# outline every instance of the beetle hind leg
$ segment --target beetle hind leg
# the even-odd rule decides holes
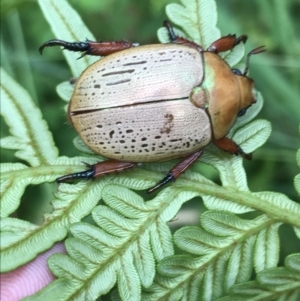
[[[184,158],[169,171],[166,177],[165,177],[159,182],[154,186],[146,192],[151,193],[157,190],[166,184],[176,179],[193,164],[196,160],[200,158],[203,153],[203,150],[196,152]]]
[[[104,175],[108,175],[128,170],[134,168],[139,163],[124,162],[112,159],[111,159],[91,165],[86,163],[85,164],[88,168],[87,170],[80,172],[65,175],[56,179],[56,182],[59,183],[67,182],[78,179],[92,179],[100,177]],[[184,158],[169,171],[166,177],[165,177],[159,182],[154,186],[146,192],[151,193],[157,190],[166,184],[176,179],[193,164],[196,160],[200,158],[203,153],[203,149],[190,155]]]
[[[67,182],[71,180],[80,179],[90,179],[100,177],[104,175],[108,175],[116,173],[130,169],[136,166],[138,164],[136,163],[124,162],[116,160],[110,159],[105,161],[97,163],[93,165],[86,164],[86,165],[89,169],[84,171],[70,174],[57,178],[56,181],[57,183]]]
[[[40,46],[39,51],[41,55],[45,47],[61,46],[65,49],[70,51],[79,52],[83,52],[80,58],[86,55],[104,56],[126,49],[137,46],[139,45],[137,43],[133,43],[126,41],[106,41],[98,42],[86,40],[85,42],[68,42],[61,40],[57,39],[53,39],[46,42]]]

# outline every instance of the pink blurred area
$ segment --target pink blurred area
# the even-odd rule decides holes
[[[5,273],[0,274],[0,301],[17,301],[28,296],[32,295],[44,287],[48,284],[55,279],[55,278],[50,271],[47,264],[47,261],[50,256],[55,253],[65,253],[65,249],[63,243],[57,243],[49,250],[39,255],[33,260],[27,264],[16,269],[16,270]]]

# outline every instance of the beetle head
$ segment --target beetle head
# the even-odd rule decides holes
[[[244,115],[249,107],[256,102],[256,93],[254,87],[254,81],[246,75],[249,68],[249,62],[251,55],[260,53],[265,51],[261,46],[251,51],[247,56],[246,68],[243,72],[237,69],[230,69],[219,56],[210,52],[204,52],[205,66],[205,80],[203,84],[204,89],[206,89],[208,95],[206,99],[208,104],[207,109],[210,118],[213,134],[215,139],[219,139],[226,136],[235,122],[237,117]]]
[[[236,75],[236,78],[239,86],[240,94],[240,102],[238,111],[237,116],[239,117],[244,115],[249,107],[254,103],[256,102],[256,93],[254,87],[254,81],[250,78],[246,76],[242,75]]]
[[[256,93],[254,87],[254,83],[252,79],[248,77],[247,78],[247,74],[249,69],[250,58],[252,55],[261,53],[265,51],[264,46],[260,46],[260,47],[254,49],[247,54],[246,65],[245,69],[243,73],[239,70],[235,69],[231,70],[237,75],[236,77],[239,85],[241,98],[239,111],[237,116],[239,117],[244,115],[249,107],[254,103],[256,102]]]

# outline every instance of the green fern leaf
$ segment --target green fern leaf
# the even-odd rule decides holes
[[[299,195],[300,195],[300,175],[299,173],[296,177],[295,175],[294,184],[296,189]]]
[[[257,280],[268,287],[274,289],[279,290],[278,286],[279,282],[281,287],[280,289],[300,288],[300,273],[299,275],[300,270],[294,271],[283,267],[279,267],[277,268],[270,269],[264,271],[259,274],[258,275]]]
[[[14,174],[19,172],[21,170],[27,169],[26,165],[18,163],[14,164],[10,163],[2,163],[0,166],[2,175],[0,182],[1,210],[0,214],[1,218],[6,217],[18,207],[19,203],[18,201],[21,197],[24,192],[26,186],[28,182],[26,180],[15,182]]]
[[[285,267],[280,267],[268,269],[261,272],[257,275],[257,280],[240,284],[237,284],[231,287],[229,292],[229,296],[219,299],[217,301],[242,300],[298,300],[300,297],[300,254],[291,254],[285,260]]]
[[[234,136],[234,140],[247,152],[251,153],[252,152],[256,149],[261,146],[266,142],[269,137],[271,133],[271,127],[269,122],[265,120],[256,120],[246,125],[241,129],[237,131],[237,132]]]
[[[197,258],[188,256],[176,255],[164,259],[158,264],[160,274],[169,277],[169,285],[167,286],[161,282],[161,278],[157,277],[153,285],[153,291],[156,286],[161,287],[159,294],[153,294],[158,298],[162,298],[174,292],[181,291],[182,287],[191,288],[193,278],[202,279],[198,281],[198,287],[193,289],[193,298],[201,296],[201,300],[215,300],[228,292],[240,282],[245,283],[250,279],[254,266],[257,271],[264,270],[267,265],[275,267],[278,260],[278,229],[279,223],[265,216],[261,216],[253,220],[244,220],[232,214],[218,211],[207,211],[201,215],[201,224],[203,228],[194,227],[185,227],[177,231],[174,236],[174,240],[177,246],[187,252],[202,256]],[[296,258],[290,265],[298,268]],[[184,291],[185,294],[189,293]]]
[[[86,154],[93,155],[94,155],[94,153],[83,141],[78,135],[73,141],[74,146],[81,152]],[[102,161],[101,160],[101,158],[99,155],[99,159],[98,162]],[[104,161],[104,158],[103,159]]]
[[[213,41],[217,40],[220,36],[220,30],[216,27],[217,19],[217,14],[215,1],[208,0],[200,1],[194,0],[190,1],[186,0],[181,0],[182,5],[176,4],[171,4],[167,5],[166,10],[167,15],[170,20],[174,23],[178,25],[187,33],[189,38],[205,48],[206,49]]]
[[[294,180],[294,184],[295,188],[299,195],[300,195],[300,174],[299,174],[295,176]],[[300,167],[300,148],[297,152],[296,157],[296,161],[299,167]],[[299,133],[300,131],[300,126],[299,128]]]
[[[217,298],[222,295],[223,289],[223,282],[225,274],[226,268],[226,263],[228,259],[229,255],[229,252],[227,252],[222,255],[212,264],[206,269],[205,274],[202,285],[203,289],[204,290],[200,291],[200,297],[201,295],[203,300],[207,299],[212,300],[213,300]],[[199,290],[198,293],[199,295]]]
[[[67,102],[71,99],[73,93],[74,87],[74,85],[73,85],[66,81],[67,82],[63,82],[56,87],[57,94],[59,95],[61,99]]]
[[[207,211],[201,215],[201,224],[204,229],[209,232],[215,235],[220,236],[233,237],[237,235],[238,236],[244,231],[248,230],[252,226],[256,223],[250,219],[250,221],[244,220],[240,218],[235,215],[224,212],[212,211]]]
[[[45,122],[42,118],[40,110],[36,107],[27,92],[12,79],[7,74],[2,68],[1,71],[1,99],[2,103],[1,108],[1,114],[4,118],[10,129],[11,136],[1,139],[1,147],[8,149],[17,150],[16,155],[17,157],[26,161],[32,166],[38,166],[42,164],[51,164],[57,158],[58,152],[54,144],[52,136]]]
[[[138,300],[140,299],[141,291],[140,281],[135,268],[133,265],[132,257],[130,253],[132,252],[128,250],[120,260],[120,268],[119,268],[117,273],[118,281],[118,289],[122,300]]]
[[[256,240],[254,256],[255,266],[256,271],[259,272],[268,268],[274,267],[277,265],[279,258],[279,245],[278,228],[280,225],[280,223],[276,223],[267,228],[262,230],[258,235]]]
[[[239,44],[231,50],[220,54],[220,55],[228,64],[231,68],[235,68],[242,69],[240,65],[243,58],[244,58],[245,52],[245,45],[242,43]],[[248,113],[247,114],[248,116]]]
[[[254,209],[248,206],[242,205],[230,200],[231,199],[223,199],[213,196],[203,196],[203,200],[205,205],[208,209],[214,210],[218,210],[231,212],[236,214],[240,214],[253,211]]]
[[[1,218],[1,272],[9,271],[33,259],[41,252],[51,247],[53,243],[62,239],[66,236],[67,232],[62,226],[57,223],[52,224],[48,228],[40,227],[18,219],[12,218]]]
[[[23,299],[21,299],[25,301],[32,300],[30,301],[50,300],[67,300],[67,293],[63,292],[63,288],[69,287],[67,288],[71,289],[71,285],[68,280],[64,279],[59,279],[50,283],[47,288],[48,288],[46,293],[42,290],[36,293],[36,294]],[[80,300],[80,297],[78,297],[78,300]]]
[[[93,299],[106,293],[117,283],[121,300],[138,300],[143,287],[147,288],[152,285],[155,274],[155,262],[173,254],[172,236],[169,227],[165,224],[175,216],[183,203],[196,195],[195,193],[178,192],[168,188],[159,194],[152,200],[145,203],[141,197],[128,189],[115,185],[106,185],[102,191],[102,198],[107,206],[99,205],[93,210],[92,215],[97,227],[86,223],[74,223],[70,229],[73,237],[66,240],[66,248],[69,255],[57,254],[52,256],[49,260],[50,269],[58,277],[72,282],[67,290],[69,295],[81,295]],[[85,185],[61,185],[77,191],[77,194]],[[99,188],[93,190],[90,186],[87,193],[92,195],[99,194]],[[43,294],[39,293],[40,298],[49,295],[47,286]],[[84,209],[79,200],[81,214]],[[86,195],[85,199],[87,203],[91,201]],[[62,293],[62,295],[66,295],[66,287]],[[69,218],[74,221],[70,213]],[[52,290],[52,283],[48,288]],[[71,195],[70,200],[75,197]]]
[[[120,300],[215,300],[227,294],[222,300],[262,300],[280,296],[281,300],[296,300],[299,295],[299,254],[286,258],[285,267],[276,268],[279,256],[279,244],[278,229],[281,223],[287,223],[293,226],[298,237],[300,237],[300,206],[281,194],[268,192],[253,193],[249,191],[241,158],[228,155],[213,146],[207,147],[201,160],[212,165],[219,171],[222,185],[218,185],[190,169],[174,183],[158,193],[154,199],[145,203],[142,197],[122,186],[138,190],[143,190],[155,184],[175,163],[146,164],[132,171],[74,185],[60,184],[53,200],[53,212],[45,214],[44,223],[39,226],[16,219],[6,217],[17,208],[26,185],[53,181],[57,176],[83,170],[83,162],[92,164],[102,159],[92,153],[79,137],[74,143],[78,149],[89,156],[72,158],[58,157],[56,148],[38,109],[34,106],[27,93],[5,74],[0,87],[5,95],[7,104],[2,111],[13,135],[0,140],[2,147],[17,150],[16,156],[27,161],[30,166],[6,163],[1,165],[1,203],[2,207],[1,234],[1,271],[9,271],[27,262],[59,240],[64,239],[69,229],[73,236],[65,240],[67,254],[55,254],[49,260],[50,270],[59,278],[27,300],[94,300],[106,294],[114,287],[118,287],[118,293],[114,293],[114,298]],[[216,26],[217,18],[215,0],[181,0],[182,5],[170,4],[166,9],[169,19],[184,30],[174,29],[178,35],[188,37],[206,48],[221,35]],[[78,15],[65,0],[39,0],[40,5],[56,36],[67,41],[78,41],[93,37]],[[239,118],[229,133],[247,152],[252,152],[266,141],[272,129],[267,121],[258,120],[247,124],[257,115],[263,105],[262,97],[258,92],[258,100],[243,117]],[[173,219],[184,202],[201,195],[208,210],[200,216],[201,227],[183,227],[173,235],[167,223]],[[78,62],[76,53],[64,52],[75,76],[98,58],[85,57]],[[242,44],[221,55],[231,67],[243,66],[244,45]],[[74,87],[66,81],[56,88],[61,98],[68,102]],[[234,215],[256,210],[265,213],[255,219],[247,220]],[[169,41],[166,28],[158,30],[161,42]],[[177,247],[188,254],[174,255],[173,237]],[[81,222],[81,218],[91,215],[95,224]],[[256,281],[248,282],[254,269],[258,274]],[[299,176],[295,180],[295,186],[299,191]],[[299,165],[300,155],[298,151],[297,158]]]
[[[299,239],[300,239],[300,228],[298,227],[294,227],[295,234],[296,234]]]
[[[207,255],[214,254],[218,249],[223,248],[228,245],[230,238],[225,237],[221,238],[202,229],[198,227],[194,226],[190,226],[188,227],[184,227],[178,230],[174,235],[174,241],[179,248],[189,253],[197,255]]]
[[[237,283],[245,282],[249,280],[251,276],[253,268],[253,263],[252,259],[254,254],[254,247],[256,238],[254,235],[249,237],[246,241],[237,244],[237,245],[233,250],[228,263],[226,275],[224,278],[226,281],[225,285],[226,291],[233,285]]]

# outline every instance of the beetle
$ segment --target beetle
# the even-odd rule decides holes
[[[231,139],[226,136],[238,117],[244,115],[248,109],[255,101],[254,81],[247,76],[250,56],[265,51],[262,46],[248,52],[245,70],[232,69],[218,54],[232,49],[238,44],[247,40],[247,36],[228,35],[212,43],[206,50],[192,41],[176,35],[169,21],[165,21],[164,25],[168,32],[170,43],[139,46],[138,44],[125,41],[94,42],[87,40],[83,42],[68,42],[56,39],[49,40],[39,48],[41,55],[45,47],[60,46],[70,51],[78,51],[85,55],[105,56],[84,70],[76,81],[74,91],[68,109],[68,118],[86,145],[97,154],[104,156],[108,160],[88,166],[88,170],[63,176],[57,179],[57,183],[79,178],[95,178],[100,176],[130,169],[143,162],[159,162],[175,159],[181,159],[168,173],[164,178],[147,192],[153,192],[167,183],[177,178],[201,156],[205,147],[210,143],[227,152],[238,155],[250,160],[252,155],[246,153]]]

